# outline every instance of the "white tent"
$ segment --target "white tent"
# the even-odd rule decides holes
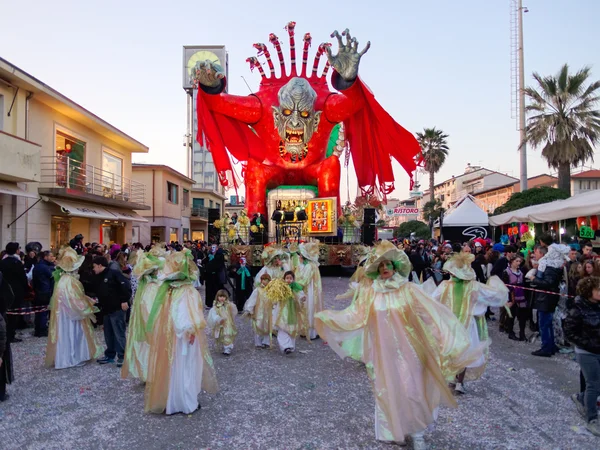
[[[475,198],[468,194],[456,202],[454,206],[445,213],[443,219],[443,227],[449,227],[472,226],[488,226],[489,224],[487,213],[477,205]]]
[[[495,216],[489,217],[489,223],[494,226],[498,226],[509,223],[516,222],[522,222],[543,223],[576,218],[582,216],[589,216],[600,215],[600,191],[590,191],[590,192],[579,194],[564,200],[558,200],[543,204],[531,206]]]

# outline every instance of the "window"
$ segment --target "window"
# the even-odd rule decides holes
[[[115,155],[103,150],[102,157],[102,183],[104,188],[111,189],[116,193],[120,193],[122,186],[123,164],[123,160]]]
[[[185,208],[189,207],[189,190],[185,189],[183,189],[183,207]]]
[[[84,165],[86,143],[61,131],[57,131],[55,136],[56,164],[56,182],[57,186],[84,191],[88,189],[86,177],[86,169]]]
[[[215,208],[220,209],[221,205],[220,207],[220,203],[215,203]]]
[[[213,208],[213,200],[209,200],[209,208]]]
[[[178,204],[178,185],[175,184],[170,182],[167,182],[167,198],[168,202],[175,204]]]
[[[202,198],[194,198],[193,201],[193,207],[195,208],[199,207],[203,207],[205,206],[204,199]]]

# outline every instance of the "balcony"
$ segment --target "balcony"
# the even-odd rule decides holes
[[[208,220],[208,208],[201,206],[199,207],[192,207],[191,210],[191,219],[201,219]]]
[[[40,155],[41,147],[37,144],[7,133],[0,131],[0,153],[2,156],[2,163],[0,166],[0,177],[3,179],[16,182],[29,182],[40,181]]]
[[[122,207],[138,210],[149,210],[150,206],[145,205],[145,185],[141,183],[114,174],[91,165],[85,164],[65,156],[58,155],[47,157],[41,157],[40,169],[41,179],[39,190],[40,195],[50,195],[72,199],[75,198],[100,204]]]

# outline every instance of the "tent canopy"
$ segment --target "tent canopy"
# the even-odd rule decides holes
[[[464,226],[489,226],[488,214],[478,206],[475,200],[471,195],[467,194],[464,197],[457,201],[455,205],[444,214],[443,221],[443,227]]]
[[[567,199],[531,206],[517,210],[495,216],[489,217],[489,223],[494,226],[498,226],[515,222],[520,222],[543,223],[576,218],[582,216],[589,216],[600,215],[600,190],[575,195]]]

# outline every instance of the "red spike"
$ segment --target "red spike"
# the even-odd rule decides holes
[[[258,69],[260,74],[263,79],[266,79],[266,75],[259,60],[255,57],[250,57],[245,60],[250,64],[250,70],[253,71],[255,67],[256,68]]]
[[[307,70],[308,50],[311,44],[312,38],[310,34],[311,33],[306,33],[303,38],[304,42],[303,56],[302,65],[301,75],[306,74],[304,75],[308,76]]]
[[[296,75],[296,61],[295,42],[294,31],[296,22],[290,21],[286,27],[287,32],[288,31],[290,42],[290,49],[291,67],[291,71],[290,75]]]
[[[281,74],[282,77],[286,75],[285,64],[279,39],[275,34],[271,33],[269,36],[269,40],[273,46],[274,46],[277,51],[278,58],[279,58]]]
[[[257,49],[258,56],[264,55],[267,61],[270,71],[270,76],[273,77],[275,76],[274,70],[274,66],[270,56],[270,53],[268,49],[265,44],[261,43],[256,43],[252,46]]]
[[[312,72],[312,76],[316,76],[320,59],[324,52],[326,47],[331,46],[331,44],[327,43],[321,43],[319,46],[316,54],[314,60]]]

